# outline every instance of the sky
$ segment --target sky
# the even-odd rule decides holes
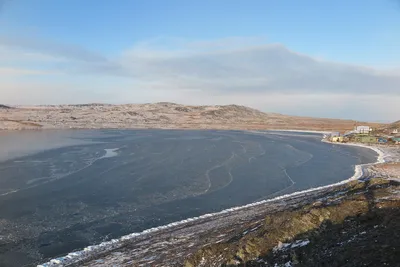
[[[265,111],[293,115],[389,122],[400,119],[400,0],[341,0],[331,1],[309,0],[153,0],[0,0],[0,103],[12,105],[69,104],[98,102],[115,104],[160,102],[165,101],[194,105],[211,105],[234,104],[245,105]]]

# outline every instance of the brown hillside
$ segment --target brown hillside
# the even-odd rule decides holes
[[[62,105],[21,107],[13,109],[0,109],[0,129],[25,129],[28,122],[30,129],[34,124],[38,127],[54,129],[55,128],[142,128],[183,129],[226,129],[249,130],[280,129],[311,130],[328,131],[333,130],[344,131],[353,129],[356,122],[351,120],[347,120],[301,117],[291,116],[273,113],[266,113],[248,107],[237,105],[209,106],[191,106],[165,102],[160,103],[115,105],[103,104]],[[374,127],[383,127],[379,124],[368,124]]]

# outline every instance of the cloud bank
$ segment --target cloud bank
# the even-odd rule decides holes
[[[123,65],[130,70],[130,74],[135,78],[148,81],[161,81],[167,89],[180,88],[190,88],[221,93],[253,92],[321,94],[343,93],[366,94],[399,94],[400,77],[384,73],[368,68],[318,60],[311,57],[293,52],[282,45],[273,44],[269,45],[252,46],[233,49],[203,51],[198,53],[192,52],[168,54],[156,51],[153,55],[152,51],[135,51],[128,53],[123,61]]]
[[[267,44],[262,38],[229,38],[217,40],[193,42],[179,39],[159,39],[138,43],[114,56],[105,55],[73,45],[60,44],[29,39],[0,37],[0,63],[0,75],[19,92],[26,90],[34,90],[39,93],[41,84],[46,86],[46,102],[61,103],[58,95],[81,90],[82,94],[75,102],[92,102],[91,93],[96,101],[120,103],[132,102],[173,101],[191,104],[225,104],[232,103],[243,104],[269,111],[301,115],[380,120],[388,121],[400,118],[400,109],[395,101],[400,101],[400,74],[396,71],[385,71],[363,66],[345,64],[318,59],[311,56],[297,53],[280,44]],[[0,82],[0,102],[15,102],[17,96]],[[62,86],[63,92],[49,92],[51,87],[60,88],[60,83],[65,81],[77,87],[69,89]],[[20,103],[39,104],[45,103],[31,103],[20,94]],[[26,87],[26,79],[31,79],[32,89]],[[102,101],[98,96],[107,96]],[[101,84],[100,89],[95,84]]]

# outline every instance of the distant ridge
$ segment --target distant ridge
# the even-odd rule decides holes
[[[227,105],[204,105],[200,106],[184,105],[168,102],[160,102],[159,103],[131,104],[116,105],[101,103],[29,106],[19,106],[10,110],[0,112],[0,129],[26,129],[27,125],[31,127],[39,127],[45,129],[109,129],[113,128],[126,129],[150,128],[157,129],[214,129],[237,130],[256,130],[279,129],[326,131],[344,131],[351,130],[356,122],[352,120],[317,118],[291,116],[275,113],[265,113],[253,108],[235,104]],[[373,127],[383,127],[383,124],[367,123]]]

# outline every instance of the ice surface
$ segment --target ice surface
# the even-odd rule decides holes
[[[306,195],[315,191],[324,189],[347,183],[348,181],[358,179],[363,176],[363,168],[367,165],[356,165],[354,175],[348,179],[340,182],[329,185],[313,188],[281,196],[271,199],[252,203],[247,205],[235,207],[215,213],[205,214],[199,217],[195,217],[161,226],[145,230],[140,233],[134,233],[96,245],[90,246],[80,251],[70,253],[66,256],[55,259],[38,266],[48,267],[49,266],[65,266],[79,261],[88,257],[92,257],[95,255],[113,250],[122,246],[125,243],[122,241],[134,240],[140,236],[151,234],[153,234],[159,231],[168,229],[183,225],[190,222],[192,223],[196,221],[236,211],[247,208],[274,202],[278,200],[284,200],[292,197]],[[114,148],[112,149],[106,149],[106,154],[100,158],[116,157],[118,148]],[[384,162],[385,154],[377,148],[373,148],[366,146],[362,146],[372,149],[378,153],[378,162]],[[296,244],[299,246],[306,245],[306,241],[302,241],[302,243]]]

